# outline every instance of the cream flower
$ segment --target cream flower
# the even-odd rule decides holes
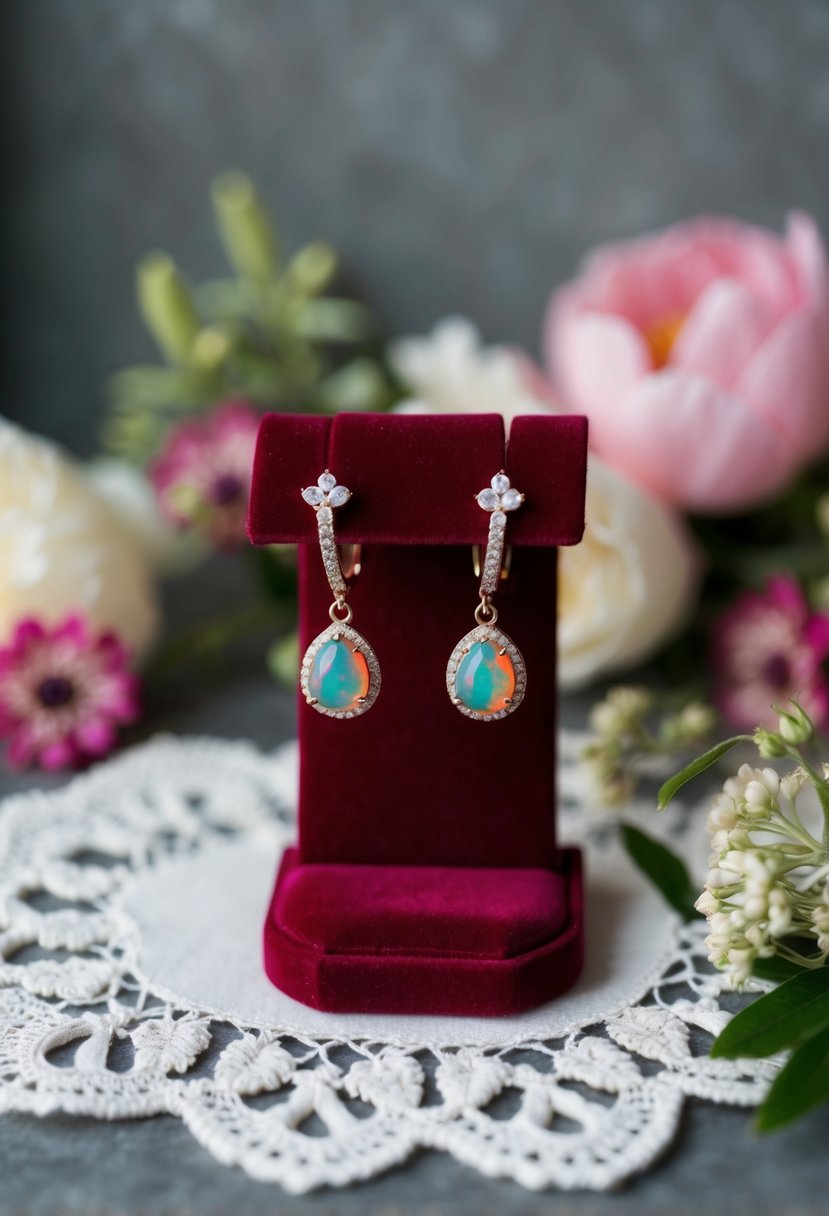
[[[54,623],[69,613],[79,612],[98,629],[114,629],[133,650],[140,653],[152,643],[158,628],[158,612],[149,565],[129,531],[93,488],[83,473],[48,442],[29,435],[0,416],[0,643],[8,639],[20,618],[33,615],[47,623]]]
[[[543,400],[540,390],[535,392],[530,383],[530,361],[516,351],[503,346],[483,347],[478,330],[464,317],[447,317],[438,323],[428,336],[397,339],[391,343],[388,352],[392,367],[413,395],[397,407],[397,412],[414,413],[501,413],[509,423],[518,414],[550,413],[552,400]],[[541,383],[540,372],[534,374]]]
[[[152,569],[161,575],[175,575],[189,571],[204,559],[210,551],[207,542],[192,530],[185,531],[174,528],[161,512],[154,490],[147,476],[139,469],[123,460],[114,458],[99,458],[85,467],[84,471],[96,492],[103,497],[130,534]]]
[[[564,688],[580,687],[599,676],[632,667],[656,651],[682,623],[695,593],[700,564],[692,539],[677,515],[592,456],[588,470],[585,535],[580,545],[559,550],[559,679]]]

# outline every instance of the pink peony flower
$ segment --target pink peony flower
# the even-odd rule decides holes
[[[77,766],[107,754],[115,743],[117,727],[135,720],[138,714],[137,679],[128,669],[126,651],[114,633],[92,633],[84,618],[72,614],[50,629],[31,616],[18,623],[9,646],[0,649],[0,737],[8,741],[8,759],[13,768],[35,763],[48,770]]]
[[[712,658],[718,686],[716,700],[724,718],[739,729],[750,729],[759,724],[777,730],[777,715],[773,706],[783,706],[791,698],[796,698],[819,727],[829,723],[829,687],[822,665],[829,652],[829,617],[811,611],[799,584],[789,576],[779,576],[769,580],[763,592],[746,592],[720,617],[714,628]]]
[[[195,527],[204,532],[216,547],[223,550],[233,550],[247,541],[245,528],[255,442],[260,415],[244,401],[230,401],[216,406],[208,415],[179,424],[171,430],[163,450],[150,467],[150,476],[163,512],[172,522],[181,527]]]
[[[556,386],[569,406],[589,415],[593,448],[608,463],[665,500],[698,511],[736,511],[766,500],[784,487],[803,465],[819,456],[829,444],[829,268],[820,235],[809,216],[795,214],[783,239],[761,229],[726,219],[698,219],[637,240],[601,248],[589,258],[580,276],[552,296],[545,323],[545,351]]]

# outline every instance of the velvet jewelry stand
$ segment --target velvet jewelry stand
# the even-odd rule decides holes
[[[577,543],[583,533],[587,422],[581,417],[523,416],[513,421],[508,448],[499,415],[392,416],[343,414],[336,417],[269,415],[261,423],[254,468],[248,531],[254,543],[299,542],[300,648],[330,624],[328,610],[332,597],[322,568],[314,512],[299,496],[327,468],[353,492],[351,502],[334,513],[337,541],[362,543],[362,569],[349,594],[356,629],[372,644],[381,666],[382,684],[377,702],[365,715],[346,721],[324,717],[299,698],[299,844],[284,857],[264,930],[265,969],[273,983],[293,998],[321,1010],[422,1014],[507,1015],[543,1003],[570,987],[580,971],[583,946],[583,905],[580,856],[556,843],[556,546]],[[502,467],[527,500],[508,518],[507,543],[514,546],[510,573],[496,596],[499,623],[526,658],[527,688],[523,704],[504,720],[489,723],[467,719],[452,706],[445,687],[446,663],[458,640],[471,628],[478,597],[470,546],[484,543],[489,519],[473,498]]]

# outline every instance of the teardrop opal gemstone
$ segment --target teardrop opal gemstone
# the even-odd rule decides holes
[[[367,696],[369,688],[369,669],[364,655],[355,648],[355,644],[343,638],[331,638],[321,646],[314,659],[308,678],[308,692],[320,705],[333,710],[346,710],[358,707],[361,699]]]
[[[456,696],[470,711],[485,715],[503,710],[515,691],[515,672],[509,655],[500,653],[501,648],[491,641],[474,641],[458,667],[455,683]]]

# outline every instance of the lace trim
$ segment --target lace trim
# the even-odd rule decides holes
[[[703,923],[677,927],[670,950],[630,1002],[570,1025],[553,1039],[515,1036],[509,1044],[451,1045],[451,1028],[425,1042],[416,1038],[310,1035],[299,1027],[245,1025],[165,991],[138,967],[139,934],[120,897],[127,881],[171,857],[198,857],[207,846],[269,830],[283,847],[293,835],[294,752],[288,748],[266,757],[247,744],[161,737],[54,792],[35,792],[8,800],[0,810],[0,1112],[69,1113],[104,1119],[143,1118],[164,1113],[179,1118],[216,1159],[295,1193],[365,1180],[407,1159],[419,1146],[444,1151],[487,1176],[511,1178],[526,1187],[608,1189],[648,1166],[671,1143],[686,1095],[746,1107],[762,1099],[777,1066],[766,1061],[711,1061],[706,1048],[731,1017],[718,1003],[724,985],[705,962]],[[563,743],[566,836],[572,839],[579,822],[593,852],[611,848],[612,835],[600,817],[585,818],[586,796],[575,760],[577,739],[568,736]]]

